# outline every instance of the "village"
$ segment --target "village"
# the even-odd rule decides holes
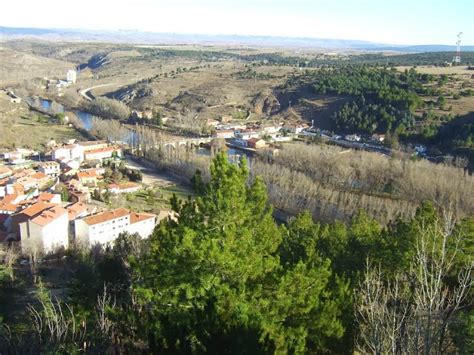
[[[89,141],[81,142],[71,141],[60,143],[49,141],[45,153],[21,148],[2,153],[0,157],[3,161],[0,165],[0,242],[20,245],[23,256],[43,255],[70,248],[89,248],[99,245],[103,247],[112,245],[115,239],[122,233],[138,234],[142,238],[148,238],[158,222],[172,215],[169,211],[164,210],[157,214],[136,212],[122,207],[110,208],[103,201],[107,201],[114,195],[134,193],[147,187],[141,181],[141,172],[135,169],[125,168],[122,159],[122,148],[105,141]]]

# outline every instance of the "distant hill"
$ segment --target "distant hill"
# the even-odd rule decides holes
[[[452,45],[453,46],[447,45],[415,45],[411,46],[384,46],[374,49],[377,50],[389,51],[389,50],[401,52],[412,52],[410,53],[419,52],[452,52],[456,51],[456,46]],[[474,51],[474,46],[468,45],[466,46],[462,46],[461,50],[465,52],[468,51]]]
[[[322,38],[303,38],[264,36],[222,35],[185,34],[165,33],[160,33],[124,30],[114,31],[97,31],[78,29],[53,29],[0,27],[0,39],[36,38],[45,40],[62,41],[95,41],[125,43],[164,44],[218,44],[281,47],[310,48],[319,48],[339,50],[381,51],[412,52],[435,52],[454,51],[456,47],[445,45],[421,45],[409,46],[384,44],[358,40],[353,40]],[[474,46],[463,46],[462,51],[474,51]]]

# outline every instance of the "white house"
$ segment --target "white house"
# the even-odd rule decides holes
[[[66,210],[59,206],[56,205],[43,211],[38,215],[19,224],[20,231],[22,252],[27,254],[33,251],[38,251],[44,253],[48,253],[53,252],[62,247],[67,249],[68,245],[68,214]]]
[[[68,70],[67,73],[67,82],[70,83],[76,83],[77,78],[77,74],[76,70]]]
[[[117,156],[121,156],[121,152],[120,148],[114,147],[107,147],[103,148],[86,151],[84,156],[85,160],[90,160],[88,161],[96,160],[100,160],[112,158],[116,153]]]
[[[129,182],[125,183],[115,184],[108,184],[109,192],[113,194],[129,193],[133,193],[138,191],[141,189],[141,185],[137,184],[133,182]]]
[[[239,138],[245,140],[247,140],[253,138],[258,138],[260,137],[260,133],[255,131],[240,131],[234,135],[236,136],[234,137]]]
[[[131,212],[130,215],[130,224],[126,230],[131,234],[137,233],[143,239],[148,238],[152,234],[156,224],[156,215],[152,214],[141,213],[137,213]]]
[[[67,81],[59,79],[56,85],[57,88],[60,89],[64,87],[70,86],[68,85],[71,84]]]
[[[83,147],[84,152],[85,152],[98,149],[106,148],[109,146],[108,145],[107,141],[101,140],[99,141],[91,141],[79,142],[78,144],[82,147]]]
[[[214,132],[214,137],[217,138],[222,138],[226,139],[229,138],[233,138],[235,133],[234,132],[233,130],[218,130]]]
[[[60,165],[58,162],[52,161],[48,161],[50,162],[45,162],[40,165],[39,167],[39,171],[49,176],[59,176],[60,172]]]
[[[16,165],[21,164],[26,162],[26,160],[22,152],[18,151],[13,151],[15,152],[10,152],[8,156],[8,159],[10,163]]]
[[[281,128],[281,126],[267,126],[263,127],[263,132],[270,135],[275,134],[279,132]]]
[[[80,145],[76,144],[72,144],[74,145],[67,145],[57,148],[53,150],[52,155],[53,160],[65,161],[76,160],[80,162],[84,162],[84,147]]]
[[[355,142],[360,142],[361,140],[361,136],[360,136],[356,134],[351,134],[349,135],[345,135],[345,140]]]
[[[156,221],[156,216],[151,214],[133,213],[123,208],[119,208],[114,210],[104,212],[83,218],[75,221],[75,230],[76,244],[84,246],[93,246],[97,244],[102,245],[111,245],[122,232],[137,233],[143,238],[148,237],[153,231]]]

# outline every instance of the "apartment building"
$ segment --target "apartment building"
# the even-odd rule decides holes
[[[100,213],[80,219],[75,221],[75,236],[77,245],[89,247],[93,246],[97,244],[102,245],[112,245],[116,238],[123,232],[134,233],[138,233],[142,238],[146,238],[152,233],[156,223],[156,216],[152,214],[135,213],[123,208],[113,210]]]

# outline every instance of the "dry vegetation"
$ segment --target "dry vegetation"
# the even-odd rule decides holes
[[[252,165],[252,172],[256,175],[261,175],[267,184],[272,201],[276,206],[294,213],[308,208],[316,217],[327,220],[335,218],[348,219],[357,209],[363,209],[380,221],[385,223],[398,217],[406,218],[412,216],[416,208],[423,200],[432,200],[443,206],[452,206],[462,216],[470,215],[474,210],[474,178],[462,169],[431,163],[425,160],[415,161],[390,158],[374,153],[359,151],[344,151],[339,148],[328,146],[287,145],[279,153],[272,164],[256,161]]]
[[[382,223],[388,223],[398,218],[407,219],[413,216],[417,207],[425,200],[432,200],[441,206],[449,206],[455,210],[460,217],[471,215],[474,210],[474,178],[461,169],[438,164],[433,164],[425,160],[415,161],[390,158],[374,153],[359,151],[347,151],[331,146],[308,146],[301,144],[291,144],[285,146],[271,162],[258,158],[252,159],[250,165],[252,176],[261,176],[267,185],[270,201],[275,207],[293,215],[309,209],[317,220],[331,221],[335,219],[348,220],[357,211],[362,209]],[[159,166],[191,178],[197,169],[201,170],[205,179],[209,176],[208,166],[210,157],[197,155],[191,150],[150,150],[144,155]]]
[[[39,77],[58,77],[65,78],[67,70],[76,67],[73,63],[50,58],[46,58],[23,52],[16,51],[5,47],[0,42],[0,86],[14,85],[21,83],[25,80],[30,80]]]

